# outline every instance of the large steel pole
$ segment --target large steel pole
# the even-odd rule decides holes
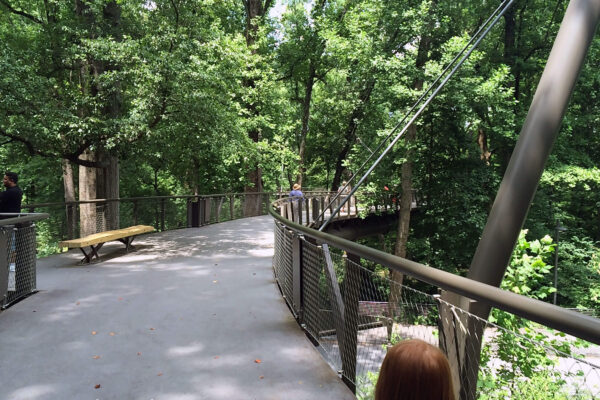
[[[501,283],[536,190],[546,162],[557,135],[571,95],[600,18],[600,0],[571,0],[564,17],[510,161],[502,181],[469,270],[467,277],[474,280],[498,287]],[[440,338],[446,338],[446,343],[440,342],[442,349],[448,343],[458,343],[462,350],[455,354],[447,353],[452,367],[459,378],[459,399],[464,400],[475,400],[477,396],[477,385],[480,355],[484,324],[470,325],[468,333],[456,328],[451,324],[442,324]],[[442,293],[443,299],[484,319],[488,318],[491,307],[451,293]]]
[[[572,0],[568,7],[528,113],[515,148],[501,184],[473,259],[467,277],[498,287],[502,280],[520,231],[523,225],[531,202],[534,196],[547,159],[559,130],[561,122],[600,18],[600,0]]]

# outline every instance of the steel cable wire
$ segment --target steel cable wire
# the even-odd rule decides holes
[[[392,128],[390,132],[371,153],[371,154],[357,170],[357,172],[363,169],[365,166],[392,136],[418,106],[421,102],[442,78],[450,68],[454,66],[450,72],[437,87],[409,122],[405,124],[402,130],[361,178],[349,194],[344,194],[345,198],[341,202],[319,229],[319,231],[323,231],[357,190],[367,177],[380,162],[383,158],[389,152],[410,126],[436,96],[449,80],[477,47],[504,14],[513,4],[515,0],[504,0],[494,11],[490,16],[471,37],[469,41],[444,69],[427,89],[419,98],[401,120]],[[355,172],[348,180],[341,190],[338,191],[330,201],[331,205],[343,193],[357,175]],[[325,208],[316,220],[320,220],[325,213]],[[464,55],[456,65],[456,62],[464,53]],[[467,50],[472,43],[474,45],[468,50]]]

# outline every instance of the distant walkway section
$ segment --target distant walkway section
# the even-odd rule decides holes
[[[77,264],[81,255],[74,251],[38,260],[38,293],[0,313],[0,400],[85,399],[177,400],[232,399],[355,399],[351,393],[304,335],[289,312],[275,284],[272,269],[273,243],[273,220],[265,216],[244,219],[196,228],[177,230],[142,236],[134,241],[137,251],[125,255],[121,245],[106,245],[101,252],[102,262],[82,266]]]

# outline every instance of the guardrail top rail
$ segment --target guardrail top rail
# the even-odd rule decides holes
[[[443,289],[469,298],[528,319],[596,344],[600,344],[600,319],[594,318],[547,303],[520,295],[491,286],[405,259],[322,232],[310,228],[287,220],[277,213],[277,205],[273,204],[269,212],[275,219],[290,229],[312,238],[322,243],[326,243],[352,254],[377,263]]]

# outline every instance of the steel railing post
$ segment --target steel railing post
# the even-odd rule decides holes
[[[137,200],[134,200],[133,203],[133,225],[138,225],[138,204]]]
[[[295,313],[299,316],[299,322],[302,322],[302,311],[303,307],[302,302],[302,270],[303,260],[302,253],[303,237],[300,235],[294,235],[292,242],[292,302]]]
[[[346,271],[344,283],[344,321],[345,325],[344,330],[344,346],[341,352],[342,357],[343,379],[348,387],[356,394],[356,383],[357,351],[359,303],[358,295],[360,288],[360,269],[356,266],[360,264],[360,257],[350,254],[344,254],[343,259]]]
[[[165,229],[165,219],[166,205],[166,201],[165,199],[161,199],[160,206],[161,206],[160,217],[160,223],[161,231],[164,231]]]
[[[318,222],[317,220],[320,213],[320,203],[318,198],[313,198],[311,199],[312,203],[312,217],[310,222],[314,223],[312,224],[317,224]]]
[[[12,229],[9,227],[2,227],[0,230],[0,307],[4,306],[6,302],[7,295],[8,289],[9,271],[8,250],[8,243],[11,232],[12,234]]]

